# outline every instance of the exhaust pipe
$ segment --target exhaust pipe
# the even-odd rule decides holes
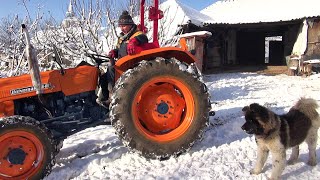
[[[31,45],[30,41],[30,37],[27,29],[25,24],[22,24],[22,31],[25,37],[26,43],[26,49],[25,54],[27,58],[31,77],[32,83],[36,91],[36,94],[39,95],[43,93],[42,90],[42,86],[41,82],[40,71],[39,66],[34,47]]]

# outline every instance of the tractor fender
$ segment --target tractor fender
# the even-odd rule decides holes
[[[125,71],[134,67],[141,61],[144,60],[152,60],[156,58],[157,57],[162,57],[168,59],[172,58],[176,58],[178,60],[186,63],[189,64],[193,63],[197,61],[195,57],[188,51],[177,47],[160,47],[162,48],[158,48],[141,51],[139,54],[132,55],[128,55],[118,60],[115,65],[115,80],[117,80]]]

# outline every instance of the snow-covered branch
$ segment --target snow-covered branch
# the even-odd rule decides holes
[[[80,61],[84,60],[93,63],[86,56],[87,53],[101,54],[105,53],[114,48],[118,39],[119,31],[117,27],[117,21],[122,11],[127,10],[131,12],[132,17],[136,17],[135,22],[139,25],[139,2],[131,0],[122,1],[112,0],[72,0],[65,17],[62,23],[55,20],[52,16],[46,19],[43,17],[48,17],[41,13],[41,5],[38,6],[38,12],[34,19],[31,19],[28,8],[28,0],[22,0],[21,4],[25,7],[27,16],[23,19],[17,16],[9,16],[0,22],[0,70],[3,72],[9,72],[6,76],[15,75],[19,75],[28,72],[26,58],[22,55],[25,48],[24,40],[21,37],[20,27],[22,23],[26,24],[31,36],[33,46],[37,49],[36,53],[39,61],[40,67],[43,70],[54,67],[52,59],[54,55],[53,50],[53,46],[57,47],[59,53],[62,59],[63,66],[68,67],[76,66]],[[160,20],[158,34],[160,46],[175,45],[178,39],[173,37],[168,38],[168,34],[172,34],[172,32],[177,30],[176,22],[172,22],[176,19],[177,14],[173,16],[167,16],[169,11],[176,11],[171,9],[163,9],[165,16]],[[153,5],[151,0],[146,0],[145,11],[145,25],[149,31],[147,34],[151,42],[153,28],[152,21],[148,21],[148,8]]]

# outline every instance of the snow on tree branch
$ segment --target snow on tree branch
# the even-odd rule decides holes
[[[119,29],[117,26],[117,21],[120,14],[123,10],[127,10],[131,12],[132,17],[135,17],[136,23],[139,24],[139,1],[128,0],[124,1],[110,0],[71,0],[64,19],[60,24],[52,15],[47,18],[41,11],[42,6],[38,5],[38,12],[33,20],[28,9],[29,0],[22,0],[21,5],[25,8],[27,16],[23,18],[16,16],[9,16],[0,22],[0,69],[2,73],[1,76],[14,76],[23,74],[28,72],[26,59],[23,55],[25,47],[24,41],[21,37],[20,27],[22,23],[26,24],[30,33],[33,45],[37,50],[36,52],[40,67],[42,71],[54,68],[59,68],[53,60],[56,56],[53,52],[53,46],[57,47],[59,55],[63,62],[63,66],[68,67],[76,66],[82,60],[93,63],[90,58],[86,57],[86,54],[103,54],[115,48],[119,33]],[[171,9],[167,8],[162,10],[165,15],[159,22],[159,29],[158,34],[160,46],[174,46],[177,42],[179,38],[168,37],[168,34],[176,35],[177,33],[172,34],[172,32],[179,32],[176,22],[173,22],[177,14],[167,16],[167,13],[176,11]],[[150,41],[152,40],[152,21],[148,21],[148,10],[149,6],[153,6],[152,0],[146,0],[145,11],[146,26],[149,31],[147,35]]]

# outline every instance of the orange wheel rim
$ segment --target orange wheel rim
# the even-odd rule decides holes
[[[180,80],[175,77],[157,77],[145,82],[135,95],[132,106],[133,121],[139,132],[149,139],[160,142],[170,141],[178,138],[187,132],[194,118],[194,99],[188,86]]]
[[[3,134],[5,135],[0,136],[0,145],[1,149],[0,156],[0,179],[9,179],[13,178],[18,179],[26,179],[30,177],[39,171],[43,162],[44,152],[44,148],[40,140],[33,134],[29,132],[23,131],[14,131]]]

